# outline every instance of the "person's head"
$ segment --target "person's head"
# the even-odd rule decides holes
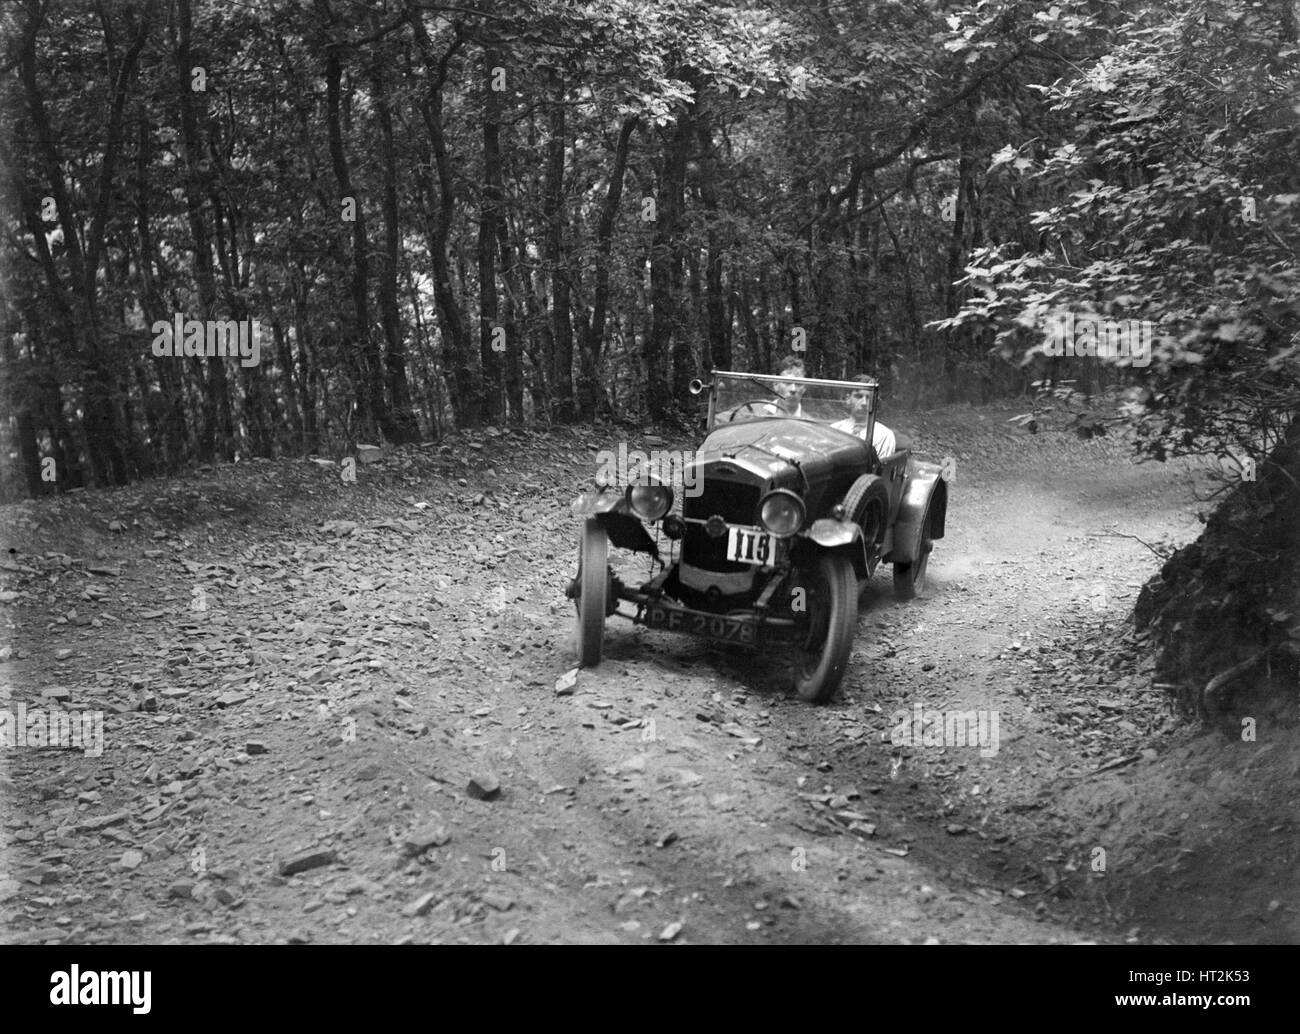
[[[851,379],[855,382],[862,384],[861,388],[853,389],[850,393],[847,400],[852,418],[856,421],[865,421],[870,413],[873,381],[870,377],[860,374]]]
[[[782,376],[801,377],[806,377],[806,368],[804,360],[796,354],[792,353],[784,357],[777,366],[778,374]]]
[[[790,354],[783,358],[777,366],[778,375],[782,377],[801,378],[806,377],[806,370],[804,362],[798,355]],[[799,400],[806,390],[806,386],[784,381],[775,383],[774,389],[787,403],[792,408],[798,405]]]

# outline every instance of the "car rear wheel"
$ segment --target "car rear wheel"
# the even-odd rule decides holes
[[[930,513],[928,505],[922,521],[919,547],[917,556],[913,561],[893,564],[893,581],[895,597],[901,601],[911,600],[925,591],[930,554],[933,548],[933,543],[930,537]]]
[[[795,671],[795,690],[800,699],[810,702],[823,702],[830,698],[840,683],[850,654],[858,616],[858,597],[856,577],[851,561],[844,555],[823,553],[803,578],[809,624],[807,637],[798,648]]]
[[[584,524],[579,545],[579,569],[576,581],[578,593],[576,600],[578,661],[580,667],[593,667],[599,665],[602,655],[604,630],[609,592],[608,558],[609,546],[607,533],[599,521],[590,517]]]

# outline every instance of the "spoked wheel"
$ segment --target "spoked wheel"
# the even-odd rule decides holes
[[[800,699],[819,703],[829,699],[839,685],[849,658],[858,615],[858,588],[853,565],[847,557],[824,553],[805,575],[802,584],[807,591],[806,603],[809,621],[807,638],[797,648],[795,675],[795,689]]]
[[[599,665],[602,655],[604,629],[609,596],[608,549],[608,534],[598,520],[590,517],[584,524],[578,549],[579,565],[576,596],[578,660],[580,667],[593,667]]]
[[[929,559],[933,548],[933,543],[930,537],[930,513],[928,507],[922,521],[920,544],[917,557],[913,561],[893,564],[893,581],[895,597],[902,601],[911,600],[924,591],[926,586]]]
[[[868,577],[873,572],[879,556],[880,546],[885,536],[887,516],[889,509],[889,495],[887,486],[880,477],[873,475],[864,475],[855,482],[846,496],[843,504],[848,517],[862,529],[868,557]]]

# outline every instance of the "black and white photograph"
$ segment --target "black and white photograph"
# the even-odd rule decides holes
[[[1240,1017],[1265,991],[1233,951],[1300,943],[1300,3],[1271,0],[15,0],[0,9],[0,940],[52,960],[39,1000],[148,1013],[149,984],[66,948],[226,945],[233,966],[254,946],[422,951],[428,946],[873,947],[1055,946],[1117,963],[1093,989],[1111,1016],[1165,1005]]]

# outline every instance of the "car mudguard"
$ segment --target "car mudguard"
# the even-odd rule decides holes
[[[580,494],[570,505],[571,512],[578,516],[595,518],[607,532],[610,542],[616,547],[649,554],[657,559],[659,555],[658,546],[646,531],[642,521],[631,512],[623,492],[608,487]]]
[[[798,562],[807,563],[808,554],[817,548],[841,552],[849,557],[859,578],[867,577],[869,572],[867,545],[863,537],[861,528],[851,520],[839,520],[832,518],[821,518],[814,521],[795,546],[794,559]]]
[[[627,513],[627,506],[624,492],[606,487],[582,493],[570,503],[570,508],[572,513],[578,516],[592,516],[612,512]]]
[[[862,538],[861,528],[852,521],[847,519],[822,518],[814,521],[806,533],[806,537],[824,547],[830,548],[847,545]]]
[[[882,559],[891,563],[907,563],[916,559],[920,544],[921,525],[928,508],[930,514],[930,539],[943,538],[947,501],[947,482],[941,477],[942,469],[941,465],[917,460],[911,467],[892,533],[890,553]]]

